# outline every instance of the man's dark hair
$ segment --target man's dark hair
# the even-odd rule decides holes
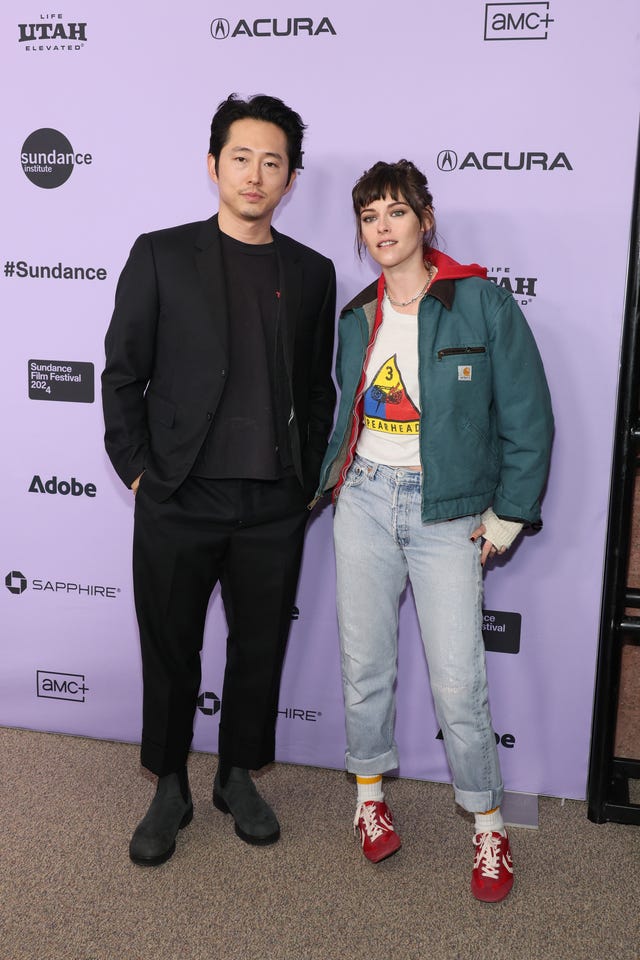
[[[212,120],[209,151],[215,160],[216,172],[218,168],[218,160],[222,149],[228,141],[230,128],[235,121],[245,119],[253,119],[271,123],[280,127],[286,136],[289,167],[289,179],[302,162],[302,142],[305,126],[299,114],[286,105],[282,100],[268,95],[255,95],[246,100],[240,99],[237,94],[233,93],[220,103]]]
[[[357,228],[356,238],[358,251],[362,257],[363,242],[360,213],[374,201],[383,199],[388,195],[394,200],[402,200],[408,204],[421,223],[428,212],[433,224],[425,233],[424,238],[425,249],[436,246],[436,229],[433,208],[433,197],[429,189],[426,176],[410,161],[403,159],[395,163],[378,162],[361,176],[352,190],[352,196]]]

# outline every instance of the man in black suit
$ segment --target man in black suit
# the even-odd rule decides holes
[[[135,600],[141,640],[144,691],[141,760],[159,778],[155,797],[131,839],[130,856],[136,864],[157,865],[173,855],[177,831],[191,821],[193,811],[186,767],[201,676],[200,657],[207,606],[214,586],[219,581],[229,630],[220,720],[219,761],[213,789],[214,806],[233,815],[236,832],[246,843],[275,843],[281,833],[275,814],[259,794],[249,772],[273,761],[280,678],[297,585],[309,502],[315,490],[333,414],[335,391],[331,378],[336,276],[331,261],[271,228],[271,219],[279,201],[292,188],[300,161],[304,126],[299,115],[275,97],[259,96],[243,101],[232,95],[220,105],[212,121],[208,169],[219,191],[219,213],[210,219],[143,235],[136,241],[118,283],[114,312],[106,337],[106,367],[102,376],[106,450],[120,478],[135,494],[133,565]]]

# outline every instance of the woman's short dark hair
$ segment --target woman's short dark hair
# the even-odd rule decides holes
[[[369,206],[374,201],[383,199],[388,195],[395,200],[404,200],[410,207],[422,223],[425,213],[429,213],[432,222],[430,228],[425,232],[424,241],[425,247],[430,248],[436,246],[436,229],[433,208],[433,197],[429,189],[426,176],[410,161],[402,159],[395,163],[377,162],[358,179],[352,191],[352,196],[357,228],[357,243],[358,253],[362,257],[363,242],[360,215],[362,210]]]
[[[289,164],[289,180],[296,168],[300,167],[302,162],[302,143],[305,126],[299,114],[289,107],[280,99],[265,95],[255,95],[246,100],[241,99],[234,92],[219,104],[211,124],[209,151],[214,157],[217,171],[219,157],[222,149],[228,141],[230,128],[235,121],[245,119],[253,119],[271,123],[281,128],[287,140],[287,152]]]

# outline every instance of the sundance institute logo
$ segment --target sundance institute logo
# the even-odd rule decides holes
[[[75,152],[66,136],[53,128],[41,128],[30,134],[22,145],[21,162],[24,173],[33,184],[46,189],[57,188],[66,182],[72,174],[75,165],[90,165],[93,159],[91,154]]]

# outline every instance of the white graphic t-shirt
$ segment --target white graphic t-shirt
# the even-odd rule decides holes
[[[419,466],[420,399],[419,395],[417,317],[396,312],[385,297],[383,304],[383,317],[366,369],[364,404],[364,425],[357,443],[357,453],[370,460],[392,466]]]

